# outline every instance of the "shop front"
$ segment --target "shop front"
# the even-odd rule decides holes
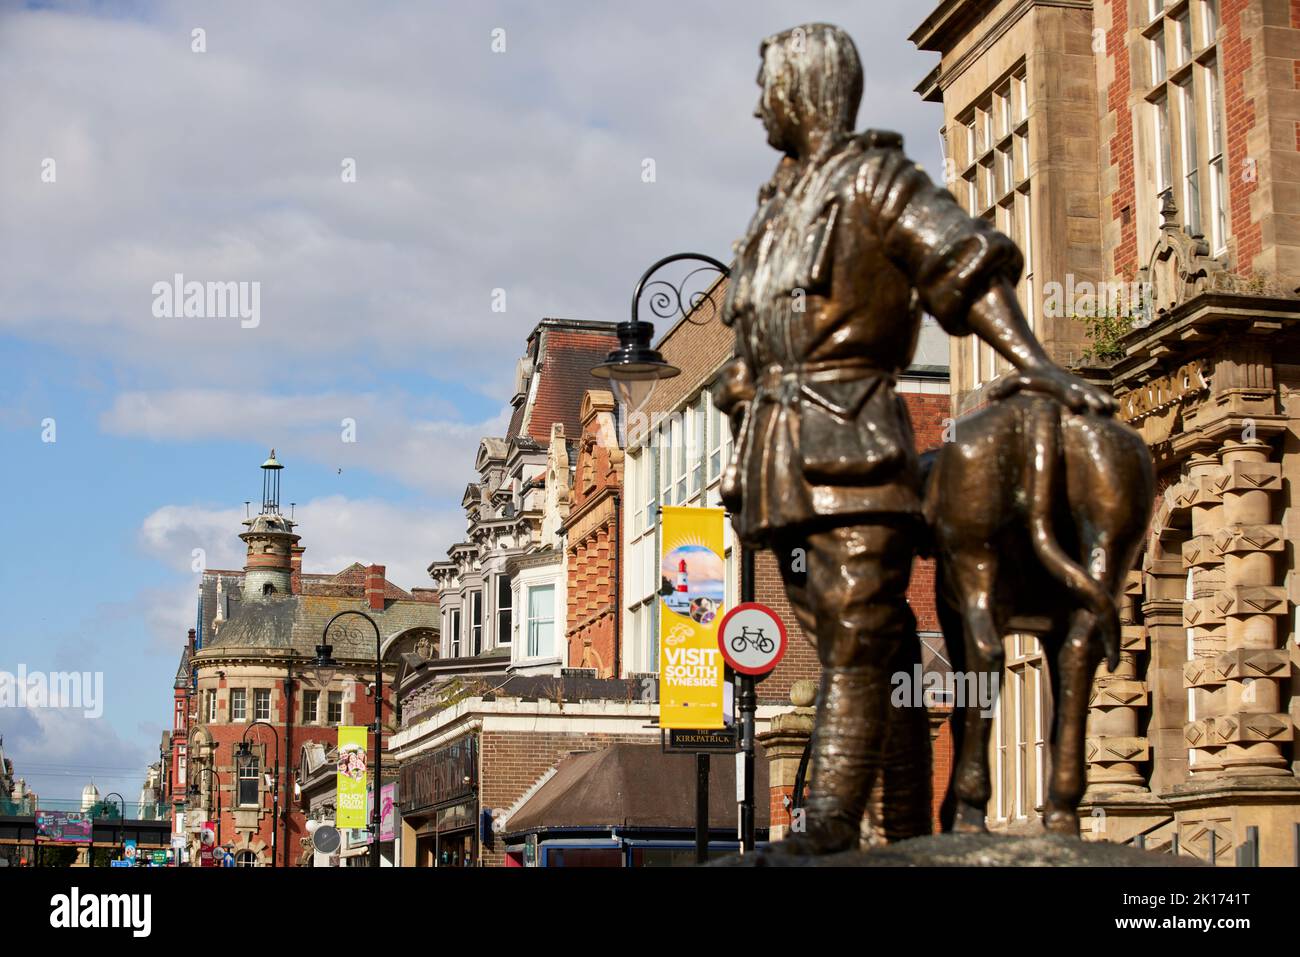
[[[478,817],[478,735],[469,734],[449,744],[415,756],[402,764],[398,791],[404,852],[402,866],[429,867],[465,867],[474,865],[478,855],[476,824]]]

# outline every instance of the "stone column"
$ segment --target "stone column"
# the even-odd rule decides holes
[[[1119,665],[1114,672],[1109,671],[1104,661],[1099,667],[1094,681],[1088,724],[1087,752],[1089,789],[1107,792],[1147,790],[1145,779],[1138,766],[1149,759],[1149,741],[1138,731],[1138,711],[1148,700],[1147,688],[1139,673],[1137,656],[1147,650],[1146,628],[1137,622],[1136,602],[1141,598],[1142,573],[1134,570],[1129,576],[1120,602],[1121,648]]]
[[[1214,535],[1223,525],[1223,499],[1220,488],[1221,471],[1218,456],[1194,454],[1188,460],[1188,473],[1180,488],[1179,504],[1189,508],[1193,534],[1182,546],[1183,561],[1192,575],[1192,591],[1184,602],[1184,624],[1191,632],[1183,672],[1184,686],[1191,691],[1190,710],[1197,716],[1187,724],[1186,743],[1192,753],[1188,770],[1192,778],[1216,774],[1221,771],[1219,742],[1208,731],[1210,717],[1219,713],[1223,679],[1215,664],[1224,647],[1224,619],[1216,601],[1223,582],[1223,558],[1215,543]]]
[[[1213,724],[1213,736],[1224,744],[1221,759],[1224,774],[1233,777],[1267,776],[1286,773],[1287,761],[1281,745],[1293,738],[1290,717],[1281,711],[1280,682],[1290,677],[1287,650],[1277,648],[1278,617],[1287,614],[1286,590],[1275,583],[1274,554],[1284,549],[1282,526],[1271,523],[1274,497],[1282,491],[1281,464],[1268,461],[1270,447],[1261,441],[1225,444],[1222,450],[1223,469],[1220,475],[1225,524],[1215,535],[1216,546],[1224,557],[1224,586],[1216,602],[1225,620],[1225,648],[1216,665],[1225,682],[1221,709]]]
[[[797,773],[807,743],[811,737],[815,712],[813,706],[817,691],[816,684],[808,679],[793,682],[790,694],[793,710],[774,716],[768,730],[755,735],[769,763],[769,797],[770,819],[769,840],[775,842],[785,837],[792,827],[791,804],[793,798]],[[805,780],[805,796],[809,783]]]

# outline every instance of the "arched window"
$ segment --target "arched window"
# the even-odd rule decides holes
[[[257,856],[255,852],[246,850],[238,853],[236,863],[237,867],[253,867],[257,866]]]

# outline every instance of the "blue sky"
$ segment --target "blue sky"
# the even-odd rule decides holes
[[[0,669],[104,671],[105,717],[92,721],[73,711],[0,709],[0,735],[19,772],[45,797],[74,798],[88,778],[133,800],[170,714],[170,682],[194,607],[193,549],[204,548],[209,567],[241,567],[243,502],[260,494],[259,464],[273,445],[285,465],[282,500],[297,502],[307,571],[335,571],[353,560],[384,563],[399,586],[427,585],[423,571],[464,529],[458,504],[479,436],[504,431],[505,402],[527,331],[543,316],[621,320],[634,279],[661,254],[690,249],[726,258],[776,160],[753,116],[758,41],[768,33],[814,19],[840,23],[858,40],[868,74],[860,125],[900,129],[920,162],[938,170],[941,111],[911,91],[935,62],[905,40],[927,9],[905,2],[599,4],[545,3],[15,4],[0,3],[0,414],[5,545],[0,557]],[[155,318],[152,287],[179,272],[194,281],[260,282],[260,323],[244,329],[237,318]],[[356,420],[356,442],[342,442],[342,419]],[[495,289],[506,290],[506,312],[490,310]],[[505,29],[505,52],[490,49],[495,28]],[[44,420],[55,420],[56,442],[42,442]],[[645,158],[655,160],[655,181],[642,180]],[[351,160],[357,181],[344,183],[341,169]]]

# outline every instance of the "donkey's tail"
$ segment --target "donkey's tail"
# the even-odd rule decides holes
[[[1029,421],[1030,455],[1027,465],[1026,486],[1029,497],[1028,508],[1031,540],[1036,556],[1049,573],[1066,587],[1096,618],[1096,627],[1111,671],[1117,667],[1119,656],[1119,628],[1118,613],[1114,598],[1103,585],[1064,552],[1055,536],[1051,522],[1055,497],[1056,476],[1061,457],[1060,440],[1060,408],[1055,401],[1034,396],[1030,401]]]

